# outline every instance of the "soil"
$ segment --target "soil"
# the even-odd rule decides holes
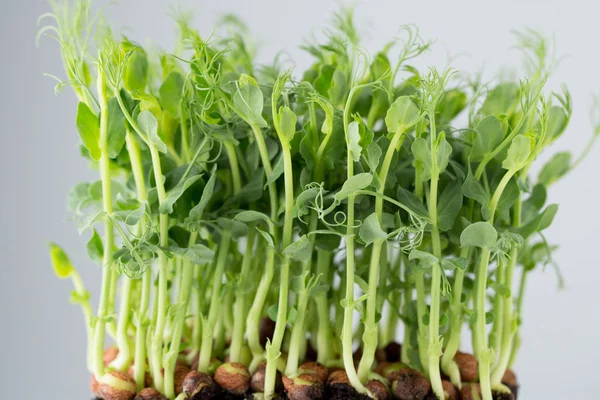
[[[364,395],[357,392],[351,385],[343,383],[336,383],[332,385],[329,385],[328,391],[328,399],[333,400],[371,400],[369,396]]]

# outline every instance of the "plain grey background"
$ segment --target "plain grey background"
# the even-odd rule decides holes
[[[0,22],[2,50],[0,64],[0,128],[1,136],[0,157],[1,245],[0,260],[0,399],[56,399],[81,400],[89,398],[88,377],[85,367],[85,338],[80,309],[68,303],[71,282],[56,280],[49,264],[46,242],[51,239],[64,245],[95,298],[98,291],[100,271],[86,260],[84,239],[78,236],[65,208],[67,190],[81,180],[96,179],[79,156],[77,135],[74,124],[76,102],[70,90],[55,97],[53,81],[41,75],[46,72],[62,75],[57,45],[50,39],[43,39],[41,49],[35,49],[36,17],[50,9],[44,0],[1,0]],[[555,35],[558,53],[567,56],[550,82],[554,86],[566,81],[573,95],[575,112],[569,129],[552,150],[583,151],[591,132],[588,114],[592,93],[600,90],[597,44],[600,28],[597,20],[598,8],[589,1],[558,1],[506,0],[499,2],[471,1],[399,1],[367,0],[357,2],[356,18],[372,53],[393,37],[401,24],[416,23],[424,37],[439,40],[424,62],[444,67],[449,55],[466,54],[457,60],[456,65],[472,72],[485,65],[488,73],[499,71],[501,66],[520,66],[519,54],[509,49],[514,42],[509,30],[530,26]],[[562,267],[567,290],[558,292],[556,276],[552,269],[536,271],[531,277],[526,300],[523,331],[524,343],[516,369],[522,385],[522,399],[590,399],[600,391],[598,372],[600,317],[598,287],[600,272],[598,257],[598,202],[600,179],[600,142],[591,155],[570,177],[552,187],[550,200],[561,204],[560,212],[547,235],[551,242],[561,244],[555,258]],[[263,44],[259,59],[268,62],[277,50],[289,50],[301,70],[310,60],[297,46],[312,33],[320,31],[343,2],[327,0],[220,0],[180,0],[181,5],[194,11],[196,25],[205,36],[222,13],[235,12],[244,19]],[[161,0],[123,0],[106,11],[118,31],[126,26],[129,37],[146,44],[149,38],[168,50],[175,39],[174,23],[167,17],[169,2]]]

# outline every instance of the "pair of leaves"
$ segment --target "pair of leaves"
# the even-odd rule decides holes
[[[76,125],[79,135],[91,158],[95,160],[99,160],[101,156],[100,139],[100,120],[92,110],[84,103],[80,102],[78,106],[76,121]],[[124,146],[126,133],[125,117],[121,110],[116,98],[109,99],[107,112],[108,116],[107,125],[106,150],[109,158],[116,158],[119,154]]]
[[[263,128],[268,126],[266,120],[262,117],[262,113],[264,105],[264,97],[262,92],[253,78],[243,73],[238,82],[238,87],[233,97],[233,102],[236,109],[244,120],[248,123]]]
[[[435,157],[437,166],[436,173],[441,174],[446,168],[448,164],[450,156],[452,152],[452,148],[445,138],[444,132],[440,132],[432,150],[428,141],[421,137],[415,139],[411,147],[416,162],[420,163],[422,168],[421,179],[423,181],[428,181],[431,177],[433,172],[432,155],[432,152]]]
[[[410,96],[401,96],[391,105],[387,112],[385,119],[386,126],[389,133],[404,132],[419,121],[421,114],[419,109]]]

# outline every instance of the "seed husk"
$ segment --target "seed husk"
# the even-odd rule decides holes
[[[149,388],[149,387],[142,390],[135,396],[134,400],[167,400],[165,396],[164,396],[154,388]]]
[[[249,390],[251,377],[247,367],[239,363],[225,363],[218,367],[215,373],[214,379],[219,386],[225,390],[237,395],[242,395]]]
[[[384,349],[386,356],[386,357],[385,361],[392,362],[399,362],[401,358],[402,346],[400,343],[394,342],[390,342]]]
[[[99,381],[99,393],[104,400],[130,400],[134,398],[137,390],[135,382],[130,376],[124,373],[113,371],[105,374]]]
[[[461,380],[464,382],[473,382],[477,381],[478,373],[478,366],[477,359],[471,354],[466,353],[459,351],[455,354],[454,360],[458,366],[460,373]]]
[[[182,387],[183,392],[185,393],[188,399],[192,399],[211,398],[207,396],[216,396],[218,389],[213,379],[207,374],[196,371],[190,371],[186,376],[183,382]]]
[[[397,370],[397,379],[393,380],[392,385],[392,392],[395,398],[401,400],[424,400],[431,390],[431,385],[428,379],[423,374],[416,370],[405,368]]]
[[[328,369],[321,364],[316,362],[306,362],[301,364],[299,368],[299,375],[304,379],[310,380],[309,376],[313,376],[315,381],[319,381],[322,385],[326,383],[329,375]]]
[[[117,347],[113,346],[109,346],[104,350],[103,355],[103,362],[105,366],[109,365],[110,363],[116,359],[119,353],[119,349]]]
[[[459,392],[455,386],[449,381],[447,380],[443,380],[442,382],[442,386],[445,393],[445,400],[460,400],[459,396]],[[429,400],[436,400],[439,398],[432,391],[427,397],[426,399]]]
[[[383,382],[379,380],[374,379],[368,381],[364,386],[374,395],[374,399],[379,400],[386,400],[390,398],[389,390]]]
[[[411,368],[406,365],[402,363],[397,362],[393,363],[389,362],[382,362],[375,368],[375,372],[382,376],[390,381],[393,381],[399,379],[401,375],[411,370]]]
[[[266,362],[262,362],[257,368],[252,375],[250,385],[253,392],[264,392],[265,377],[266,369]],[[276,393],[280,393],[284,390],[283,385],[281,372],[277,370],[276,374],[275,391]]]
[[[320,400],[325,398],[325,385],[316,379],[315,375],[311,374],[307,374],[292,378],[288,378],[285,374],[282,378],[283,384],[287,393],[288,400]]]
[[[260,322],[259,327],[259,336],[260,342],[263,347],[266,346],[267,340],[272,340],[274,334],[275,328],[275,322],[268,317],[263,317]]]

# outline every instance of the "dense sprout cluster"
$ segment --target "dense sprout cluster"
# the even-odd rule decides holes
[[[147,398],[193,398],[217,384],[234,395],[262,391],[267,399],[281,392],[282,380],[289,398],[323,397],[329,369],[330,386],[346,384],[358,394],[385,399],[388,389],[398,398],[455,398],[468,380],[479,384],[466,390],[489,400],[493,392],[509,394],[506,377],[520,344],[519,325],[527,273],[538,265],[550,262],[553,249],[542,234],[555,217],[557,206],[546,202],[546,189],[579,163],[567,153],[555,154],[536,177],[528,173],[539,154],[563,134],[571,116],[570,93],[543,90],[554,61],[544,38],[532,31],[517,35],[530,66],[528,79],[483,83],[455,70],[415,69],[410,62],[431,47],[412,26],[403,27],[399,37],[370,58],[361,47],[350,10],[336,15],[323,43],[305,45],[315,62],[301,75],[275,64],[261,67],[253,60],[254,48],[243,25],[233,17],[223,19],[220,38],[202,38],[182,13],[175,13],[181,39],[172,53],[149,51],[126,37],[117,38],[100,16],[92,14],[89,1],[53,2],[53,23],[43,30],[58,39],[67,76],[56,88],[72,86],[79,100],[76,123],[83,155],[99,172],[100,180],[76,185],[67,199],[80,231],[91,236],[86,247],[92,260],[103,269],[98,311],[93,313],[86,290],[63,250],[52,244],[52,257],[57,275],[74,279],[73,300],[83,305],[89,344],[87,360],[95,390],[107,400],[119,398]],[[473,356],[460,352],[463,324],[471,328]],[[424,380],[423,397],[401,385]],[[104,351],[109,336],[116,345]]]

